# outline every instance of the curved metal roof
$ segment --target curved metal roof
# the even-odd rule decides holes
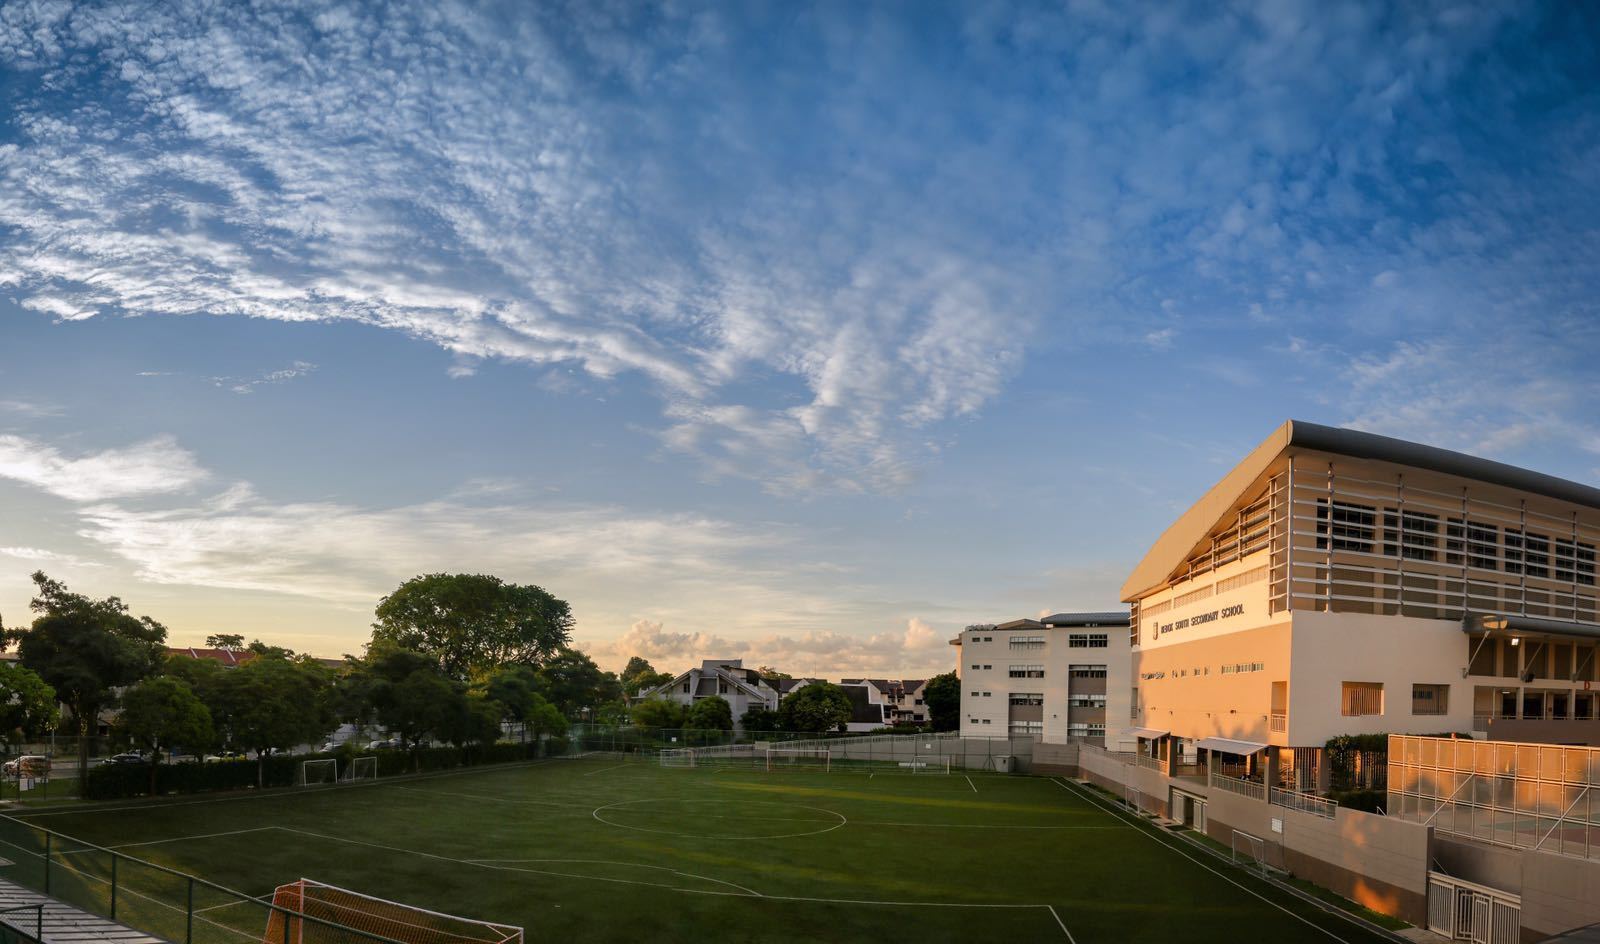
[[[1126,611],[1108,611],[1104,612],[1079,612],[1059,613],[1044,617],[1040,621],[1043,625],[1053,627],[1088,626],[1110,625],[1115,626],[1127,626],[1130,621],[1130,613]]]

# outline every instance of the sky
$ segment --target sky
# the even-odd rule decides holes
[[[0,0],[0,621],[25,625],[34,569],[163,621],[177,645],[232,631],[327,656],[361,650],[379,597],[416,573],[483,572],[544,587],[574,605],[576,644],[612,670],[636,653],[671,671],[703,658],[741,657],[801,675],[919,677],[955,666],[948,640],[965,624],[1119,606],[1120,583],[1166,525],[1286,418],[1401,436],[1597,485],[1600,453],[1600,9],[1573,3],[605,3],[118,3]]]

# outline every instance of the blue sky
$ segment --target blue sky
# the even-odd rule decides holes
[[[637,652],[669,668],[703,656],[740,655],[799,673],[919,675],[953,665],[946,639],[967,622],[1116,606],[1121,579],[1170,520],[1286,417],[1415,438],[1594,484],[1600,477],[1600,17],[1582,4],[1180,4],[1129,11],[1115,4],[118,4],[0,2],[0,619],[24,622],[34,567],[163,619],[181,643],[236,630],[329,655],[360,647],[377,597],[416,572],[478,569],[545,586],[575,604],[579,643],[610,668]]]

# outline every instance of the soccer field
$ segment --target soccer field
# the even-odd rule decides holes
[[[104,913],[108,903],[112,857],[85,844],[109,848],[266,899],[279,884],[305,877],[437,911],[523,926],[529,941],[714,941],[989,940],[1098,942],[1377,941],[1390,939],[1296,897],[1112,807],[1103,796],[1057,778],[992,775],[909,775],[846,770],[719,768],[667,769],[646,762],[587,757],[335,786],[45,810],[0,823],[0,876],[39,887],[47,840],[31,826],[49,828],[52,892]],[[119,918],[182,942],[189,934],[185,881],[121,858],[118,867]],[[194,902],[192,940],[225,944],[262,940],[265,910],[200,885]]]

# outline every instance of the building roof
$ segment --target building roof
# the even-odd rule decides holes
[[[1114,626],[1128,626],[1132,615],[1127,611],[1105,611],[1103,612],[1074,612],[1053,614],[1042,619],[1042,624],[1051,627],[1097,626],[1107,625]]]
[[[885,721],[882,704],[872,702],[866,684],[862,683],[843,684],[841,687],[851,701],[852,711],[851,723],[884,725]]]
[[[169,647],[166,651],[168,656],[186,656],[193,659],[203,659],[217,662],[228,667],[235,667],[257,658],[257,654],[249,650],[231,650],[227,649],[187,647],[173,648]]]
[[[1600,489],[1540,473],[1444,449],[1369,433],[1294,420],[1285,422],[1173,523],[1158,539],[1121,588],[1123,601],[1131,601],[1165,582],[1224,515],[1281,454],[1292,448],[1397,464],[1465,478],[1600,510]]]

